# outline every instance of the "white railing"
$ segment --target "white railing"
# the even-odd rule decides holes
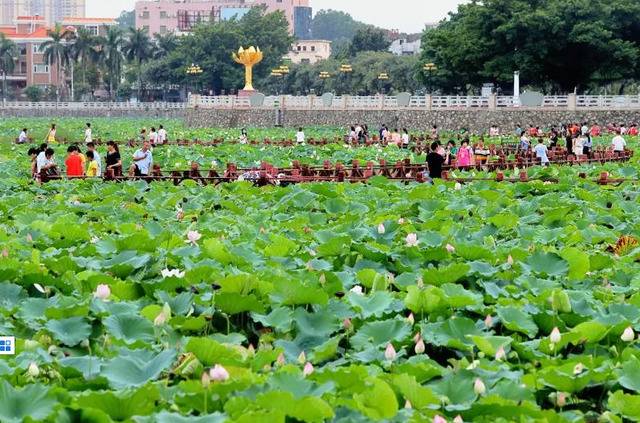
[[[23,102],[19,101],[2,103],[0,100],[0,109],[32,109],[40,110],[44,109],[49,110],[53,109],[76,110],[168,110],[182,110],[187,108],[187,103],[157,102],[145,102],[141,103],[125,102]]]

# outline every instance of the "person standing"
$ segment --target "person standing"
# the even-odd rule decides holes
[[[29,141],[27,133],[28,129],[27,128],[23,128],[18,138],[17,143],[20,144],[24,144],[28,142]]]
[[[107,144],[107,150],[108,150],[106,158],[106,168],[108,172],[112,172],[112,177],[117,177],[122,176],[122,164],[121,157],[119,151],[118,145],[113,141],[109,141]]]
[[[407,129],[405,128],[403,128],[402,137],[402,148],[407,149],[409,146],[410,141],[410,137]]]
[[[440,154],[437,151],[440,146],[440,144],[436,141],[431,144],[429,153],[427,156],[426,161],[428,166],[429,174],[430,178],[434,179],[438,179],[442,177],[442,167],[445,162],[445,158]]]
[[[542,138],[539,138],[538,143],[535,147],[534,150],[538,159],[540,159],[542,166],[548,166],[550,162],[548,156],[548,149],[544,142]]]
[[[457,166],[461,168],[466,168],[470,166],[472,161],[473,152],[469,145],[469,139],[464,139],[458,152],[457,157]]]
[[[87,144],[92,143],[92,132],[91,123],[86,123],[86,127],[84,135],[84,142]]]
[[[305,142],[305,134],[302,127],[301,126],[298,130],[298,131],[296,134],[296,143],[299,145],[303,145]]]
[[[151,127],[151,130],[149,135],[149,139],[151,147],[154,147],[157,143],[158,139],[158,135],[155,127]]]
[[[588,130],[587,129],[587,133],[582,138],[584,139],[583,148],[583,154],[589,158],[590,160],[591,156],[592,146],[593,146],[591,137]]]
[[[50,129],[45,139],[45,142],[49,144],[55,143],[56,141],[56,124],[52,124]]]
[[[160,144],[164,144],[168,142],[168,134],[163,125],[159,125],[158,136],[158,143]]]
[[[130,176],[144,177],[149,176],[149,172],[152,166],[153,162],[152,152],[151,151],[149,142],[145,140],[142,145],[141,149],[137,150],[133,156],[133,160],[134,162],[130,170]]]
[[[619,154],[624,152],[626,147],[626,142],[620,131],[617,131],[617,135],[612,139],[612,144],[613,150],[614,152]]]
[[[97,151],[93,142],[91,142],[87,144],[87,158],[89,158],[89,153],[92,153],[94,160],[96,164],[97,172],[95,176],[102,176],[102,166],[101,157],[99,153]]]

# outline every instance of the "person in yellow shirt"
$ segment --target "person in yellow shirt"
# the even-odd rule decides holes
[[[93,151],[88,151],[86,155],[89,161],[89,164],[87,169],[86,176],[91,177],[97,177],[98,175],[98,164],[96,160],[95,161],[95,156]]]
[[[45,140],[48,144],[52,144],[56,142],[56,124],[52,124],[50,129],[47,135]]]

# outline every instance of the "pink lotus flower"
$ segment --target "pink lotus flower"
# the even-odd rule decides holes
[[[419,242],[417,236],[417,234],[413,233],[409,233],[411,234],[408,234],[405,241],[406,241],[406,246],[409,247],[417,247]]]
[[[210,368],[209,374],[210,378],[215,382],[223,382],[229,379],[229,375],[228,371],[222,366],[217,364],[211,369]]]
[[[504,360],[506,357],[506,353],[504,347],[503,348],[502,346],[498,348],[495,355],[495,359],[499,361]]]
[[[415,323],[415,319],[413,313],[410,313],[408,317],[407,316],[407,321],[410,325],[414,325]]]
[[[445,247],[448,252],[452,254],[453,253],[455,252],[455,247],[450,244],[447,244],[446,247]]]
[[[425,351],[425,345],[423,340],[421,338],[416,344],[414,349],[415,353],[419,355],[424,353]]]
[[[447,420],[443,417],[439,415],[435,415],[433,419],[433,423],[447,423]]]
[[[96,289],[94,293],[94,297],[102,300],[106,300],[110,297],[111,293],[110,288],[107,284],[101,284],[96,287]]]
[[[386,230],[386,229],[383,223],[379,224],[377,230],[379,235],[385,234]]]
[[[484,321],[484,323],[487,328],[491,328],[493,325],[493,319],[491,315],[487,315]]]
[[[200,239],[202,238],[202,235],[197,231],[189,231],[187,234],[187,238],[186,243],[190,243],[195,246]]]
[[[393,345],[390,342],[386,347],[384,355],[387,360],[391,361],[395,360],[397,354],[395,349]]]
[[[556,403],[558,407],[563,407],[566,405],[567,395],[566,393],[562,392],[558,392],[556,395]]]
[[[311,375],[314,371],[314,367],[311,362],[307,362],[304,367],[303,370],[303,376],[305,377]]]
[[[463,418],[462,419],[461,415],[457,415],[453,420],[453,423],[464,423]]]
[[[286,362],[286,361],[285,357],[283,353],[280,353],[277,358],[276,360],[276,364],[280,366],[283,366]]]

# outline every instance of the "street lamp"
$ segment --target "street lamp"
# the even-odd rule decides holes
[[[321,73],[320,71],[319,77],[323,82],[323,94],[326,88],[326,82],[330,77],[331,79],[331,75],[330,73],[326,71],[322,71]]]
[[[433,63],[428,63],[423,66],[423,70],[428,73],[428,87],[429,93],[432,93],[432,77],[434,72],[438,69],[436,65]]]
[[[386,90],[384,86],[385,82],[389,80],[390,78],[388,73],[387,72],[383,72],[379,74],[377,79],[378,79],[379,82],[381,87],[382,94],[385,94]]]
[[[342,64],[339,70],[344,80],[347,80],[349,75],[353,72],[353,69],[351,65],[349,64]]]
[[[192,76],[195,79],[200,75],[203,73],[203,69],[198,65],[192,63],[191,66],[187,67],[186,73],[188,76]],[[197,79],[196,82],[197,84]]]

